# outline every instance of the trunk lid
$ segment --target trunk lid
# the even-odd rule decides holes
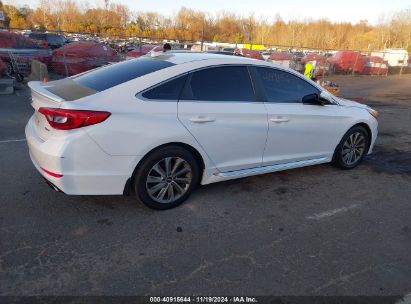
[[[67,78],[47,83],[36,81],[32,81],[28,83],[31,90],[32,100],[32,105],[35,111],[33,119],[34,119],[34,123],[38,136],[45,141],[57,132],[61,132],[61,130],[56,130],[52,128],[43,114],[39,112],[39,108],[43,107],[54,108],[60,108],[64,102],[69,101],[77,100],[87,96],[95,94],[97,91],[87,87],[85,87],[75,82],[71,78]]]

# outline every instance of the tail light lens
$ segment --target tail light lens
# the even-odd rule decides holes
[[[51,127],[61,130],[69,130],[83,127],[91,125],[100,123],[106,120],[111,114],[110,112],[99,111],[81,110],[62,109],[56,108],[51,108],[41,107],[38,111],[43,114],[46,118]]]

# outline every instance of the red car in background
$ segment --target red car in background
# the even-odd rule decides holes
[[[111,62],[119,62],[121,59],[117,52],[105,44],[87,41],[85,42],[73,42],[53,51],[52,65],[51,66],[55,72],[62,75],[69,76],[84,72],[107,64]]]
[[[5,73],[10,76],[15,75],[20,77],[29,75],[31,68],[31,60],[38,60],[48,65],[50,64],[52,56],[50,49],[38,46],[35,42],[21,34],[4,30],[0,30],[0,58],[4,63],[6,67]]]
[[[155,51],[155,52],[164,50],[163,49],[163,47],[158,45],[146,44],[145,45],[141,45],[141,47],[137,47],[137,48],[128,52],[126,56],[128,57],[126,58],[137,58],[141,56],[145,55],[151,51]]]
[[[272,52],[267,59],[267,61],[272,62],[279,65],[289,68],[292,67],[292,63],[295,61],[295,57],[292,53],[288,52]]]
[[[0,77],[4,75],[2,74],[5,74],[7,67],[5,63],[0,59]]]
[[[330,68],[333,72],[338,73],[346,73],[350,72],[361,73],[363,72],[366,61],[359,51],[337,51],[334,55],[328,58],[328,62],[330,63]]]
[[[256,50],[252,50],[244,48],[237,48],[234,50],[234,54],[237,55],[241,55],[245,57],[261,60],[265,61],[264,60],[264,58],[260,52]]]
[[[388,71],[388,62],[386,61],[382,58],[378,56],[366,56],[365,59],[366,61],[362,74],[367,75],[387,75]]]

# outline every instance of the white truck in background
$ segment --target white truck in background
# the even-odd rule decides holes
[[[403,49],[392,48],[390,49],[386,49],[379,51],[375,51],[371,53],[371,56],[377,56],[382,58],[386,61],[387,61],[389,67],[407,67],[408,65],[408,53],[407,51]]]

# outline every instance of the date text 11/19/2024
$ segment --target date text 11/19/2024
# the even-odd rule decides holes
[[[258,303],[257,299],[255,297],[239,296],[226,297],[222,296],[214,297],[216,296],[173,296],[171,297],[150,297],[150,303]]]

